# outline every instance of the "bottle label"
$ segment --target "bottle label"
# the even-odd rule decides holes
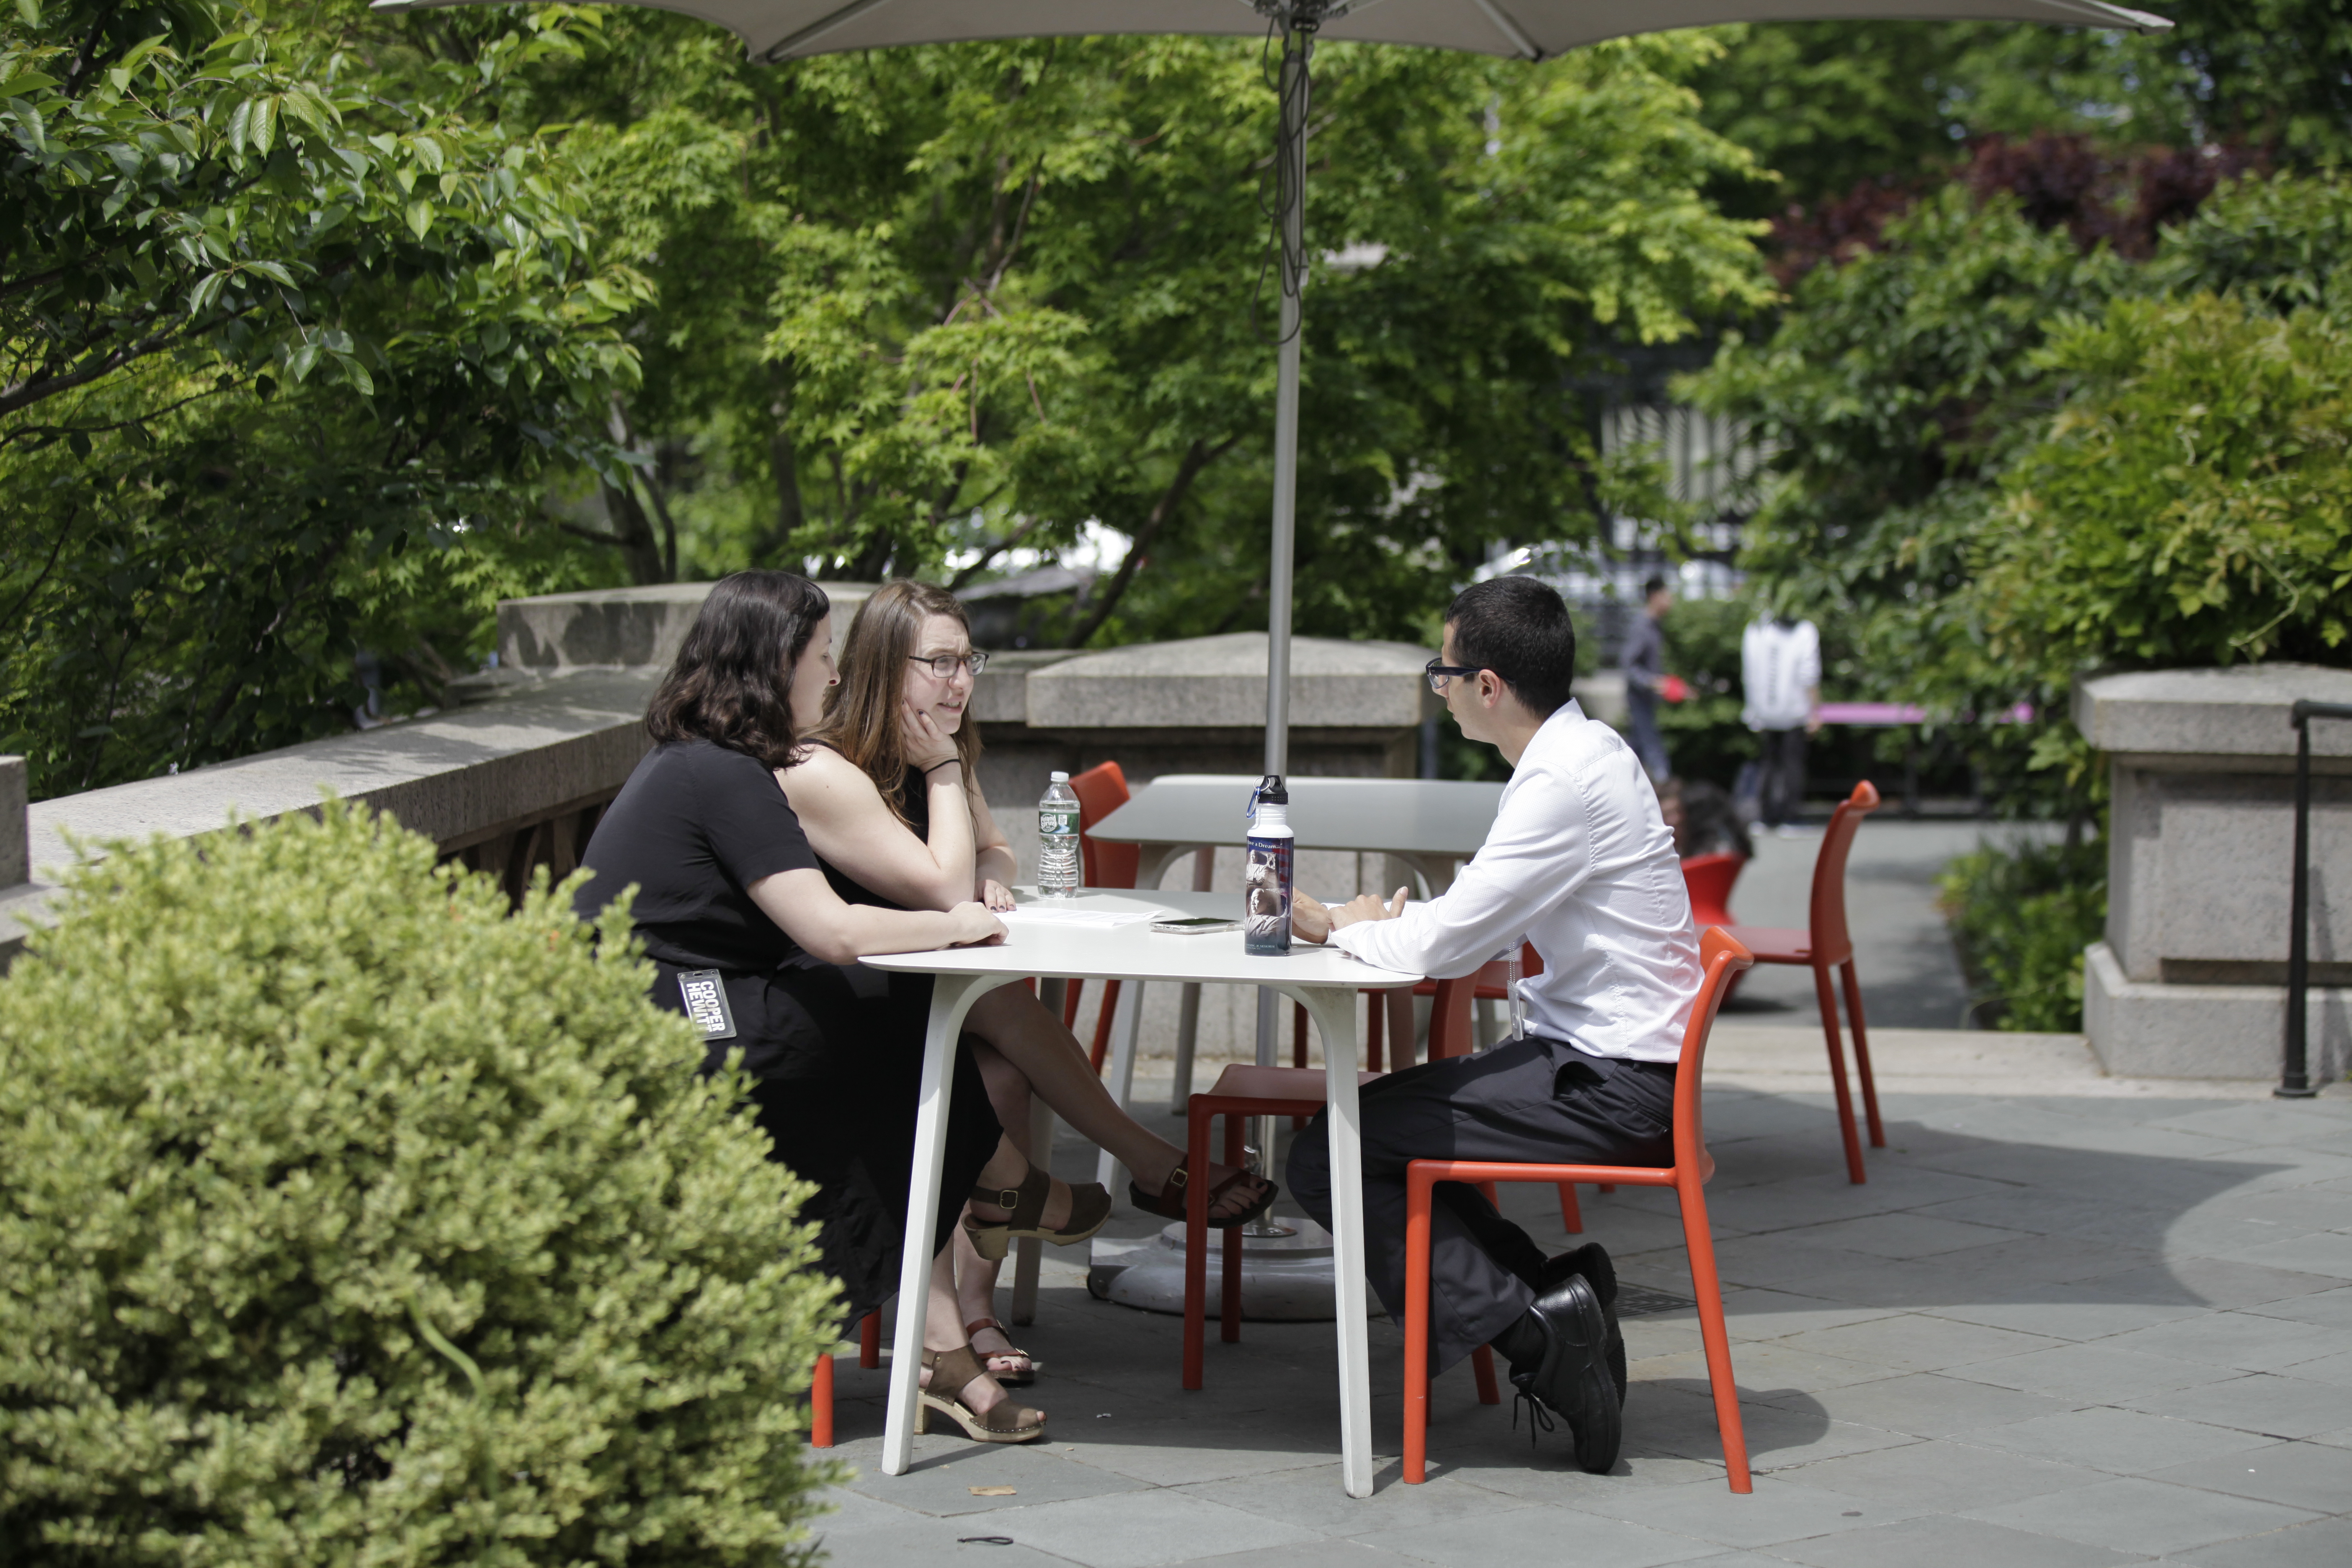
[[[1079,830],[1077,819],[1078,814],[1075,808],[1057,805],[1053,806],[1041,806],[1038,815],[1038,830],[1041,837],[1052,837],[1076,834]]]
[[[1293,839],[1287,837],[1248,839],[1244,876],[1244,952],[1260,955],[1288,953],[1291,943],[1292,865]]]

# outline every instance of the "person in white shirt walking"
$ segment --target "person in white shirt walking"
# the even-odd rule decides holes
[[[1745,628],[1742,643],[1744,721],[1760,736],[1761,822],[1786,834],[1801,830],[1807,742],[1819,728],[1820,645],[1818,629],[1812,622],[1773,616],[1760,618]]]
[[[1391,969],[1442,977],[1465,975],[1526,940],[1541,954],[1544,973],[1521,984],[1527,1032],[1478,1055],[1423,1064],[1375,1079],[1361,1090],[1362,1158],[1370,1279],[1393,1318],[1404,1316],[1405,1167],[1416,1157],[1668,1164],[1678,1047],[1703,972],[1675,843],[1639,759],[1611,726],[1587,718],[1570,696],[1576,641],[1567,608],[1553,589],[1528,576],[1506,576],[1470,586],[1448,608],[1442,657],[1428,672],[1466,737],[1496,745],[1515,768],[1485,844],[1445,894],[1420,905],[1368,895],[1334,908],[1299,893],[1294,906],[1295,934]],[[1442,1369],[1489,1342],[1506,1356],[1520,1396],[1567,1419],[1582,1468],[1605,1472],[1615,1461],[1624,1387],[1623,1348],[1614,1322],[1614,1272],[1598,1243],[1551,1259],[1471,1186],[1445,1184],[1433,1215],[1432,1369]],[[1328,1142],[1320,1116],[1296,1141],[1287,1169],[1297,1199],[1318,1222],[1330,1224]]]

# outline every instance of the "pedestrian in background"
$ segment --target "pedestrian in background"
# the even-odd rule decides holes
[[[1760,737],[1760,823],[1788,837],[1804,833],[1801,817],[1807,741],[1819,727],[1820,647],[1815,623],[1774,615],[1759,618],[1746,628],[1741,644],[1745,705],[1742,720]]]
[[[1633,618],[1623,640],[1622,660],[1626,693],[1631,746],[1654,784],[1663,783],[1671,773],[1670,760],[1657,721],[1657,709],[1667,677],[1664,666],[1663,619],[1674,599],[1664,578],[1654,574],[1643,584],[1644,613]]]

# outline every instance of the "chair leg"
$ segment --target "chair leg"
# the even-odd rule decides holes
[[[875,1369],[880,1366],[881,1324],[878,1312],[866,1314],[860,1326],[860,1347],[859,1364],[863,1369]]]
[[[1708,1220],[1699,1183],[1695,1179],[1676,1186],[1707,1369],[1731,1491],[1739,1495],[1753,1492],[1744,1434]]]
[[[817,1357],[814,1365],[810,1398],[811,1410],[810,1447],[829,1448],[835,1446],[834,1415],[834,1386],[835,1375],[834,1356],[829,1352]]]
[[[1367,1045],[1366,1071],[1384,1072],[1383,1055],[1386,996],[1382,992],[1367,992],[1367,1018],[1366,1037]]]
[[[1084,984],[1083,979],[1071,979],[1066,982],[1066,986],[1063,1009],[1063,1026],[1075,1031],[1075,1024],[1080,1008],[1080,998]]]
[[[1208,1183],[1189,1180],[1186,1188],[1186,1227],[1184,1324],[1181,1355],[1181,1386],[1190,1392],[1202,1387],[1204,1352]],[[1202,1171],[1207,1164],[1208,1124],[1213,1114],[1196,1100],[1188,1114],[1187,1171]]]
[[[1409,1169],[1406,1226],[1406,1301],[1404,1334],[1402,1479],[1410,1485],[1425,1481],[1426,1426],[1428,1416],[1432,1188],[1428,1183],[1413,1181]]]
[[[1579,1202],[1574,1183],[1562,1182],[1557,1184],[1563,1229],[1570,1236],[1581,1235],[1583,1230]]]
[[[1491,1346],[1480,1345],[1473,1353],[1472,1360],[1479,1402],[1485,1405],[1496,1405],[1501,1404]]]
[[[1245,1250],[1239,1227],[1223,1231],[1223,1271],[1221,1306],[1221,1342],[1238,1343],[1241,1340],[1243,1267]],[[1226,1120],[1225,1164],[1240,1169],[1244,1158],[1244,1118],[1228,1113]],[[1204,1221],[1207,1184],[1203,1181],[1200,1184]]]
[[[1122,984],[1121,981],[1114,979],[1104,982],[1104,994],[1100,1006],[1090,1053],[1092,1069],[1099,1076],[1106,1059],[1112,1027]]]
[[[1835,1100],[1851,1182],[1856,1185],[1867,1182],[1863,1152],[1848,1086],[1835,994],[1826,966],[1817,965],[1813,967]]]
[[[1847,1015],[1853,1036],[1857,1070],[1871,1147],[1885,1148],[1885,1139],[1875,1093],[1874,1075],[1867,1047],[1864,1011],[1854,965],[1851,958],[1840,968]]]

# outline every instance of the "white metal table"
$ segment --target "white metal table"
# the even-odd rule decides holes
[[[1420,978],[1370,966],[1330,949],[1299,946],[1286,958],[1245,956],[1239,930],[1192,937],[1155,932],[1139,921],[1114,929],[1018,927],[1005,945],[869,957],[863,962],[876,969],[932,973],[936,979],[927,1033],[883,1457],[885,1473],[901,1475],[910,1467],[923,1324],[944,1154],[952,1056],[968,1010],[982,994],[1032,976],[1125,981],[1118,1018],[1123,1053],[1131,1068],[1139,996],[1146,981],[1265,985],[1297,999],[1315,1018],[1330,1046],[1326,1054],[1332,1190],[1342,1477],[1349,1496],[1369,1497],[1372,1489],[1363,1211],[1354,1033],[1354,997],[1361,987],[1410,985]],[[1200,893],[1092,893],[1051,906],[1106,911],[1175,910],[1186,914],[1218,914],[1229,901]]]
[[[1297,849],[1388,853],[1412,866],[1430,897],[1451,886],[1456,863],[1473,858],[1484,843],[1498,809],[1503,784],[1454,781],[1292,776],[1286,780],[1290,800],[1287,815]],[[1248,826],[1244,812],[1256,775],[1169,774],[1139,787],[1129,802],[1087,830],[1089,837],[1140,847],[1137,888],[1152,889],[1169,865],[1185,854],[1244,844]],[[1171,1113],[1182,1114],[1191,1097],[1200,1002],[1198,985],[1187,984],[1181,996]],[[1411,1049],[1409,1000],[1391,1003],[1391,1033],[1404,1052]],[[1260,1065],[1273,1065],[1271,1003],[1263,1003],[1257,1051]],[[1202,852],[1194,870],[1193,890],[1208,890],[1211,856]],[[1125,1102],[1128,1080],[1118,1076],[1118,1096]]]

